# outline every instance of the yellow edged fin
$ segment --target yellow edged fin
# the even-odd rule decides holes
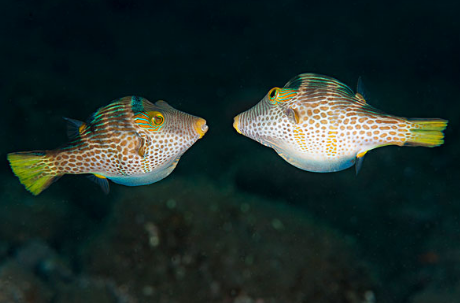
[[[364,152],[360,152],[356,155],[356,159],[355,168],[356,174],[357,176],[360,170],[361,170],[364,158],[364,157],[368,151],[362,151]]]
[[[367,103],[364,97],[360,93],[356,93],[355,96],[358,101],[363,104],[367,104]]]
[[[64,118],[67,122],[67,133],[68,137],[73,139],[74,138],[79,135],[82,135],[83,133],[86,129],[86,125],[85,123],[78,120],[73,119],[64,117]]]
[[[11,153],[7,155],[7,157],[13,172],[19,179],[26,189],[34,195],[38,195],[39,194],[60,177],[61,176],[53,172],[45,152],[20,152],[16,153]]]
[[[443,131],[447,126],[448,121],[440,119],[412,119],[408,120],[411,125],[410,132],[407,137],[405,145],[414,146],[434,147],[442,145],[444,142],[444,136]]]
[[[104,194],[108,194],[110,190],[110,188],[109,183],[107,177],[104,176],[96,173],[94,173],[90,175],[89,174],[88,178],[95,183],[98,184],[104,193]]]
[[[365,152],[361,152],[356,155],[357,158],[361,158],[364,157],[367,152],[368,151],[363,151]]]
[[[80,135],[84,132],[86,128],[86,124],[84,123],[82,123],[78,129]]]

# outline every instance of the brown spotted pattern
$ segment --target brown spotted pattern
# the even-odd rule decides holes
[[[423,127],[405,118],[388,115],[368,105],[360,94],[354,94],[347,86],[332,78],[314,74],[302,74],[288,82],[284,88],[272,89],[259,103],[249,110],[235,117],[234,126],[238,132],[276,150],[282,157],[295,166],[306,170],[318,172],[326,172],[342,170],[354,164],[355,158],[374,148],[387,145],[397,145],[401,146],[414,141],[414,129]],[[289,98],[281,97],[289,94]],[[297,91],[295,95],[290,92]]]
[[[109,178],[125,176],[134,176],[154,172],[155,170],[175,166],[180,156],[202,136],[196,129],[197,125],[206,133],[207,127],[203,119],[176,110],[163,101],[153,104],[142,98],[142,105],[145,111],[159,111],[164,117],[164,124],[159,131],[152,131],[135,123],[133,119],[135,114],[132,107],[132,97],[125,97],[99,109],[89,123],[82,128],[78,136],[64,148],[46,152],[50,157],[48,158],[58,175],[67,174],[95,174]]]

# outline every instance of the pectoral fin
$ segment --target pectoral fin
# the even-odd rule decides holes
[[[286,115],[291,122],[291,123],[296,124],[300,123],[299,122],[299,115],[297,110],[290,107],[285,111]]]
[[[138,152],[139,156],[144,157],[146,153],[146,148],[145,139],[141,137],[139,137],[140,142],[139,145]]]

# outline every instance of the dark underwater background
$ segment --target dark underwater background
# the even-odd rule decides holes
[[[116,0],[86,1],[2,1],[0,12],[1,181],[0,204],[0,302],[99,302],[200,302],[271,303],[280,302],[327,303],[411,303],[460,302],[460,212],[459,155],[460,5],[454,1],[226,1],[138,1]],[[291,166],[270,149],[240,135],[232,128],[233,116],[257,103],[273,86],[282,86],[292,77],[307,71],[333,76],[355,89],[359,75],[364,79],[371,105],[391,114],[409,117],[449,119],[444,146],[436,148],[383,147],[369,152],[357,177],[353,168],[332,174],[309,173]],[[133,94],[155,101],[162,98],[180,110],[205,118],[210,131],[184,154],[175,171],[167,178],[153,185],[129,188],[112,183],[109,196],[84,176],[65,176],[36,198],[26,191],[11,171],[5,156],[8,152],[55,148],[67,141],[64,117],[84,120],[97,109],[115,99]]]

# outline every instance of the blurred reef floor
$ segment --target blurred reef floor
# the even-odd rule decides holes
[[[236,192],[230,188],[219,188],[205,178],[193,181],[177,178],[171,178],[152,187],[118,188],[111,214],[86,238],[77,243],[67,237],[73,211],[70,207],[54,212],[55,205],[43,198],[28,206],[35,217],[41,216],[42,223],[20,224],[26,220],[35,220],[27,216],[16,215],[16,222],[7,222],[17,232],[1,236],[8,243],[16,243],[13,249],[2,247],[0,274],[0,302],[52,302],[64,303],[73,302],[242,302],[332,302],[373,303],[376,283],[366,263],[360,259],[353,239],[345,236],[312,219],[303,212],[298,212],[276,201],[270,203],[255,196]],[[46,226],[61,233],[39,234]],[[46,241],[64,243],[57,251]],[[10,209],[19,206],[12,204],[2,206]]]

